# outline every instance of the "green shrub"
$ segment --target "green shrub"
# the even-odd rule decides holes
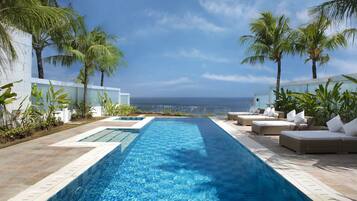
[[[282,88],[282,93],[276,101],[275,104],[276,105],[285,112],[295,109],[299,111],[304,110],[306,115],[313,117],[313,123],[316,125],[325,125],[325,123],[336,115],[340,115],[344,122],[348,122],[356,118],[357,118],[357,93],[348,90],[341,92],[342,82],[337,83],[330,88],[330,80],[324,85],[320,85],[315,91],[315,93],[303,93],[285,92]],[[352,81],[356,83],[356,81]]]
[[[125,116],[133,114],[137,112],[138,112],[137,108],[133,106],[128,105],[124,105],[114,104],[105,91],[103,95],[98,94],[99,99],[102,107],[103,107],[104,113],[107,116]]]
[[[84,118],[82,117],[87,118],[89,119],[93,117],[93,107],[87,103],[86,105],[86,109],[84,110],[84,103],[82,102],[78,104],[75,104],[73,110],[74,108],[74,113],[72,113],[71,118],[72,119],[74,120]],[[87,111],[86,112],[86,114],[83,114],[83,111]]]
[[[295,109],[298,109],[298,103],[296,99],[292,95],[291,96],[292,92],[288,90],[281,89],[281,91],[282,92],[278,93],[278,98],[275,102],[274,107],[275,105],[276,110],[284,112],[286,114],[291,111]],[[274,93],[276,93],[275,91]]]
[[[125,105],[116,105],[116,109],[117,115],[123,115],[125,116],[133,114],[137,112],[137,108],[135,106]]]

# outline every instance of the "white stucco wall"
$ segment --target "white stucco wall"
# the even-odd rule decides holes
[[[15,84],[14,88],[14,92],[18,93],[18,99],[12,104],[8,106],[8,110],[10,111],[17,109],[20,102],[26,97],[30,97],[31,93],[31,81],[32,49],[32,38],[30,34],[14,29],[9,31],[12,39],[12,43],[16,50],[17,54],[17,59],[13,61],[7,62],[4,64],[0,64],[1,71],[0,72],[0,86],[15,81],[22,80],[22,82]],[[30,103],[28,98],[24,103],[24,107],[25,106]]]

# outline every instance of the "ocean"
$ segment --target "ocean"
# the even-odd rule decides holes
[[[249,110],[253,103],[253,98],[208,98],[204,97],[200,98],[193,97],[171,98],[173,97],[167,98],[158,97],[152,98],[139,98],[131,97],[131,105],[135,106],[142,111],[147,112],[163,112],[167,111],[174,112],[180,112],[192,114],[197,115],[224,115],[228,112],[233,111],[249,111]]]

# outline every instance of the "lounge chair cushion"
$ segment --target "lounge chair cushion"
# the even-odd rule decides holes
[[[287,121],[292,122],[294,122],[296,114],[296,112],[297,111],[294,110],[290,111],[287,115]]]
[[[305,123],[306,119],[305,121],[304,111],[301,112],[297,114],[296,115],[294,121],[294,123],[298,124],[302,124]]]
[[[341,131],[343,128],[343,123],[339,115],[337,115],[337,116],[333,118],[327,122],[326,123],[329,130],[329,131],[334,132],[341,132]]]
[[[247,112],[228,112],[228,115],[252,115],[257,113]]]
[[[263,115],[268,116],[269,116],[271,109],[270,107],[267,107],[264,111]]]
[[[343,129],[347,135],[353,136],[357,136],[357,118],[351,121],[352,122],[346,123],[344,126],[343,124]]]
[[[326,131],[324,130],[320,130],[322,131],[282,131],[282,134],[287,136],[292,137],[296,139],[303,140],[336,140],[347,137],[343,133]]]
[[[261,126],[295,126],[296,124],[292,122],[284,121],[276,120],[278,121],[253,121],[253,125],[254,124]]]
[[[268,114],[268,116],[273,117],[274,117],[275,113],[275,108],[271,108]]]

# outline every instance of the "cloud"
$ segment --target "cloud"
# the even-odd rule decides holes
[[[306,9],[302,10],[301,10],[297,12],[296,13],[296,19],[299,25],[301,24],[305,24],[309,22],[311,20],[311,16],[309,15],[309,11]]]
[[[357,60],[349,60],[343,59],[345,60],[339,59],[331,59],[329,65],[335,68],[340,72],[338,73],[357,73]]]
[[[204,78],[211,80],[221,81],[232,82],[252,83],[273,84],[276,82],[276,78],[274,77],[264,76],[246,75],[225,75],[217,74],[205,73],[201,76]]]
[[[275,71],[271,68],[267,66],[258,64],[256,65],[250,65],[249,68],[252,69],[260,71],[266,71],[264,72],[274,73]]]
[[[204,61],[214,62],[219,63],[231,63],[231,60],[227,58],[211,55],[204,53],[197,49],[193,49],[195,48],[188,50],[181,50],[175,53],[169,53],[163,54],[168,57],[183,58],[196,59]]]
[[[232,18],[242,18],[242,17],[246,19],[249,18],[253,18],[258,16],[258,11],[256,7],[249,4],[248,5],[242,4],[236,1],[228,0],[199,0],[200,5],[209,13],[219,15],[221,15]]]
[[[182,16],[177,15],[173,15],[165,13],[162,13],[154,11],[149,11],[147,12],[148,16],[156,18],[156,23],[157,25],[171,28],[175,29],[190,30],[198,29],[198,30],[210,32],[224,32],[225,30],[224,28],[214,24],[210,22],[204,18],[193,14],[191,13],[187,13]]]
[[[138,86],[155,86],[168,87],[182,85],[191,85],[193,82],[190,78],[186,77],[180,77],[178,78],[177,78],[169,80],[158,81],[152,82],[141,83],[135,84]]]

